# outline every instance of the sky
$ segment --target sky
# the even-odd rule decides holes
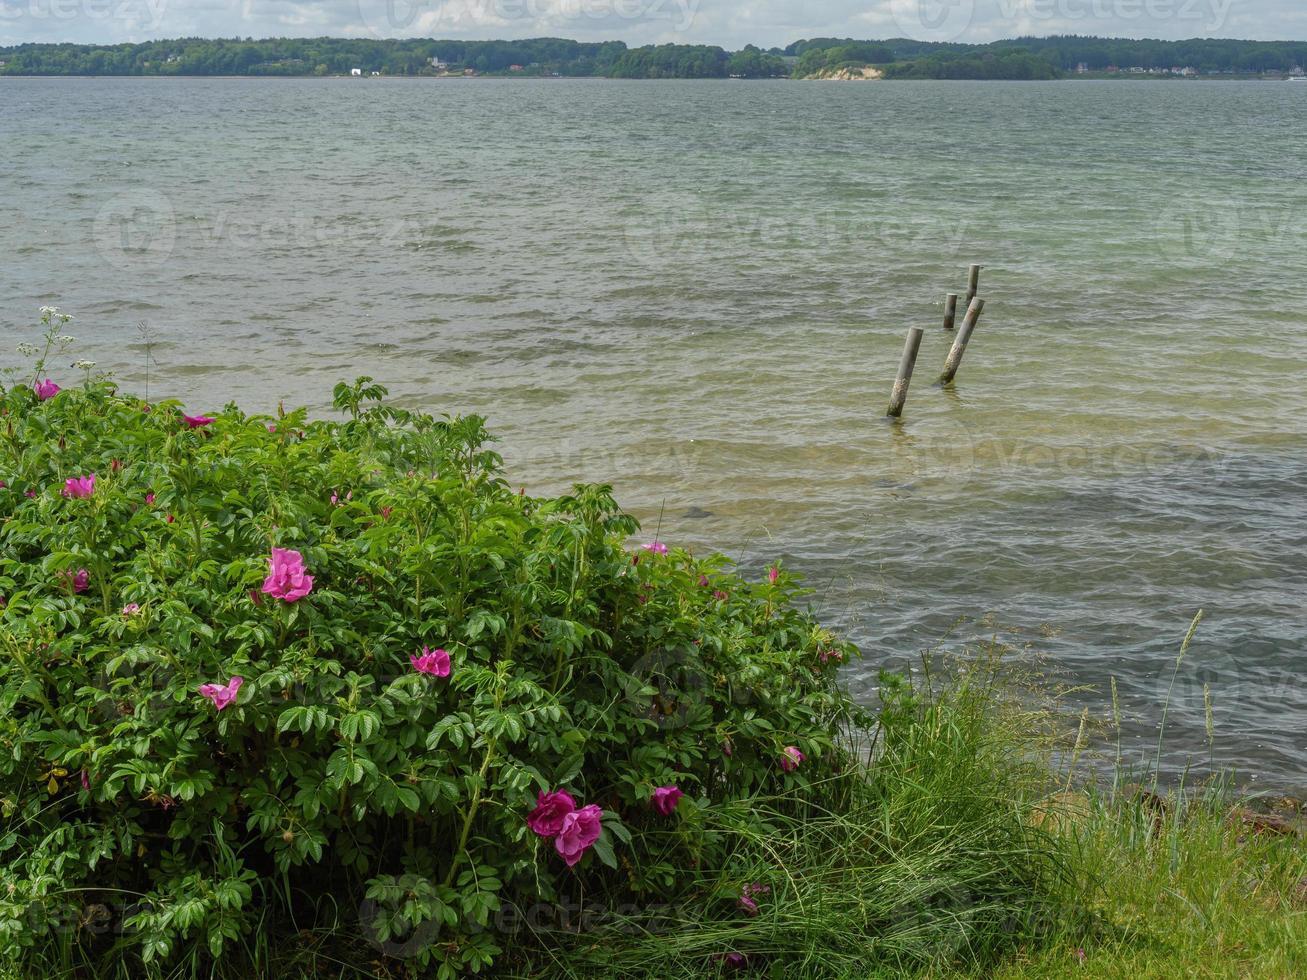
[[[551,36],[590,40],[622,40],[632,45],[667,42],[716,44],[734,50],[750,42],[765,48],[808,37],[831,36],[865,38],[909,37],[927,40],[982,42],[1023,35],[1076,34],[1155,38],[1230,37],[1254,39],[1307,39],[1307,4],[1301,0],[0,0],[0,45],[32,42],[114,43],[186,36],[227,37],[309,36],[504,39]]]

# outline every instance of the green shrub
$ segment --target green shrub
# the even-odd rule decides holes
[[[930,659],[914,679],[881,673],[874,744],[859,747],[874,762],[830,775],[815,785],[714,808],[709,817],[726,846],[727,859],[687,871],[687,901],[662,913],[661,922],[646,915],[596,935],[548,935],[529,945],[555,947],[514,976],[686,980],[745,968],[749,976],[784,977],[788,980],[865,980],[870,977],[988,976],[1013,951],[1039,948],[1083,924],[1084,884],[1073,880],[1067,848],[1041,827],[1042,806],[1052,782],[1046,756],[1057,728],[1047,708],[1024,705],[1014,694],[1023,678],[993,648],[954,664]],[[742,880],[762,884],[758,915],[732,915],[693,901],[693,893],[739,892]]]
[[[852,710],[833,679],[839,661],[853,653],[793,607],[795,583],[782,571],[745,582],[720,559],[627,544],[637,526],[602,485],[543,500],[510,488],[479,418],[436,418],[383,406],[384,388],[365,378],[335,390],[345,422],[311,421],[304,411],[250,417],[231,405],[206,422],[171,401],[145,402],[91,377],[54,395],[44,386],[45,362],[63,348],[61,316],[50,310],[35,372],[0,389],[0,963],[56,947],[134,974],[185,965],[193,972],[270,932],[352,927],[379,950],[443,977],[481,969],[502,953],[491,916],[581,893],[603,905],[657,904],[677,889],[680,868],[727,864],[730,842],[714,829],[714,813],[762,794],[793,794],[849,763],[836,741]],[[602,811],[602,833],[573,868],[525,822],[541,791],[561,790]],[[274,548],[299,553],[312,588],[293,602],[262,591]],[[669,815],[650,805],[654,788],[675,785],[687,795]],[[424,649],[448,652],[449,676],[414,669]],[[781,766],[791,746],[805,758],[794,772]],[[214,691],[242,677],[232,702]]]

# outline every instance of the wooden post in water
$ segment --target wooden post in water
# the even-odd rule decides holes
[[[981,264],[973,264],[969,267],[968,290],[966,296],[966,302],[969,306],[978,293],[978,289],[979,277],[981,268]]]
[[[946,298],[945,319],[944,317],[943,329],[948,330],[954,329],[955,323],[958,294],[949,293]]]
[[[939,380],[940,384],[945,385],[952,382],[958,370],[964,353],[984,306],[984,300],[977,297],[972,299],[945,363],[943,372]]]
[[[887,412],[887,417],[896,418],[901,416],[906,400],[909,386],[924,333],[922,328],[914,327],[909,329]]]

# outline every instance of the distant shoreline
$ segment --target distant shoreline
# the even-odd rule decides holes
[[[633,78],[587,75],[554,76],[486,74],[471,76],[388,75],[362,77],[341,75],[168,74],[86,74],[82,73],[40,74],[0,73],[0,82],[6,79],[121,79],[163,81],[194,80],[199,79],[284,82],[312,81],[323,82],[345,81],[350,82],[387,81],[464,83],[494,81],[517,83],[536,82],[668,82],[672,83],[781,82],[891,82],[974,83],[978,82],[1063,83],[1107,82],[1114,83],[1222,83],[1245,82],[1275,84],[1293,80],[1286,77],[1269,77],[1258,75],[1212,75],[1192,77],[1149,75],[1067,75],[1062,77],[1042,79],[910,78],[870,77],[858,78],[824,77],[734,78],[707,77],[685,78]]]
[[[878,75],[887,80],[1045,80],[1094,77],[1278,80],[1307,73],[1307,42],[1204,39],[1172,41],[1052,35],[1002,40],[982,44],[894,39],[811,38],[765,49],[750,44],[733,51],[713,44],[673,43],[632,47],[619,40],[585,42],[560,38],[501,40],[317,38],[177,38],[111,45],[34,43],[0,47],[0,76],[37,77],[443,77],[672,79],[807,79],[872,80]]]

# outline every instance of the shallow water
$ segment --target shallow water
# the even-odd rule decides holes
[[[1105,719],[1109,677],[1119,681],[1129,759],[1151,749],[1177,649],[1197,609],[1208,614],[1177,680],[1167,732],[1172,767],[1207,758],[1202,687],[1213,691],[1217,758],[1255,783],[1307,789],[1307,336],[1303,314],[1307,237],[1307,87],[1268,83],[809,83],[4,78],[0,83],[0,327],[9,353],[47,302],[74,312],[80,351],[137,391],[146,385],[142,321],[153,335],[150,394],[180,396],[195,408],[304,402],[324,411],[335,380],[371,373],[405,406],[488,415],[514,480],[542,493],[579,479],[613,481],[621,500],[665,540],[735,553],[752,569],[775,557],[809,576],[821,614],[852,633],[867,654],[850,679],[869,696],[878,666],[992,634],[1043,651],[1068,681],[1093,687],[1072,699]],[[954,391],[930,386],[950,340],[939,328],[945,291],[962,291],[969,262],[982,262],[986,309]],[[881,419],[907,326],[928,328],[903,425]]]

